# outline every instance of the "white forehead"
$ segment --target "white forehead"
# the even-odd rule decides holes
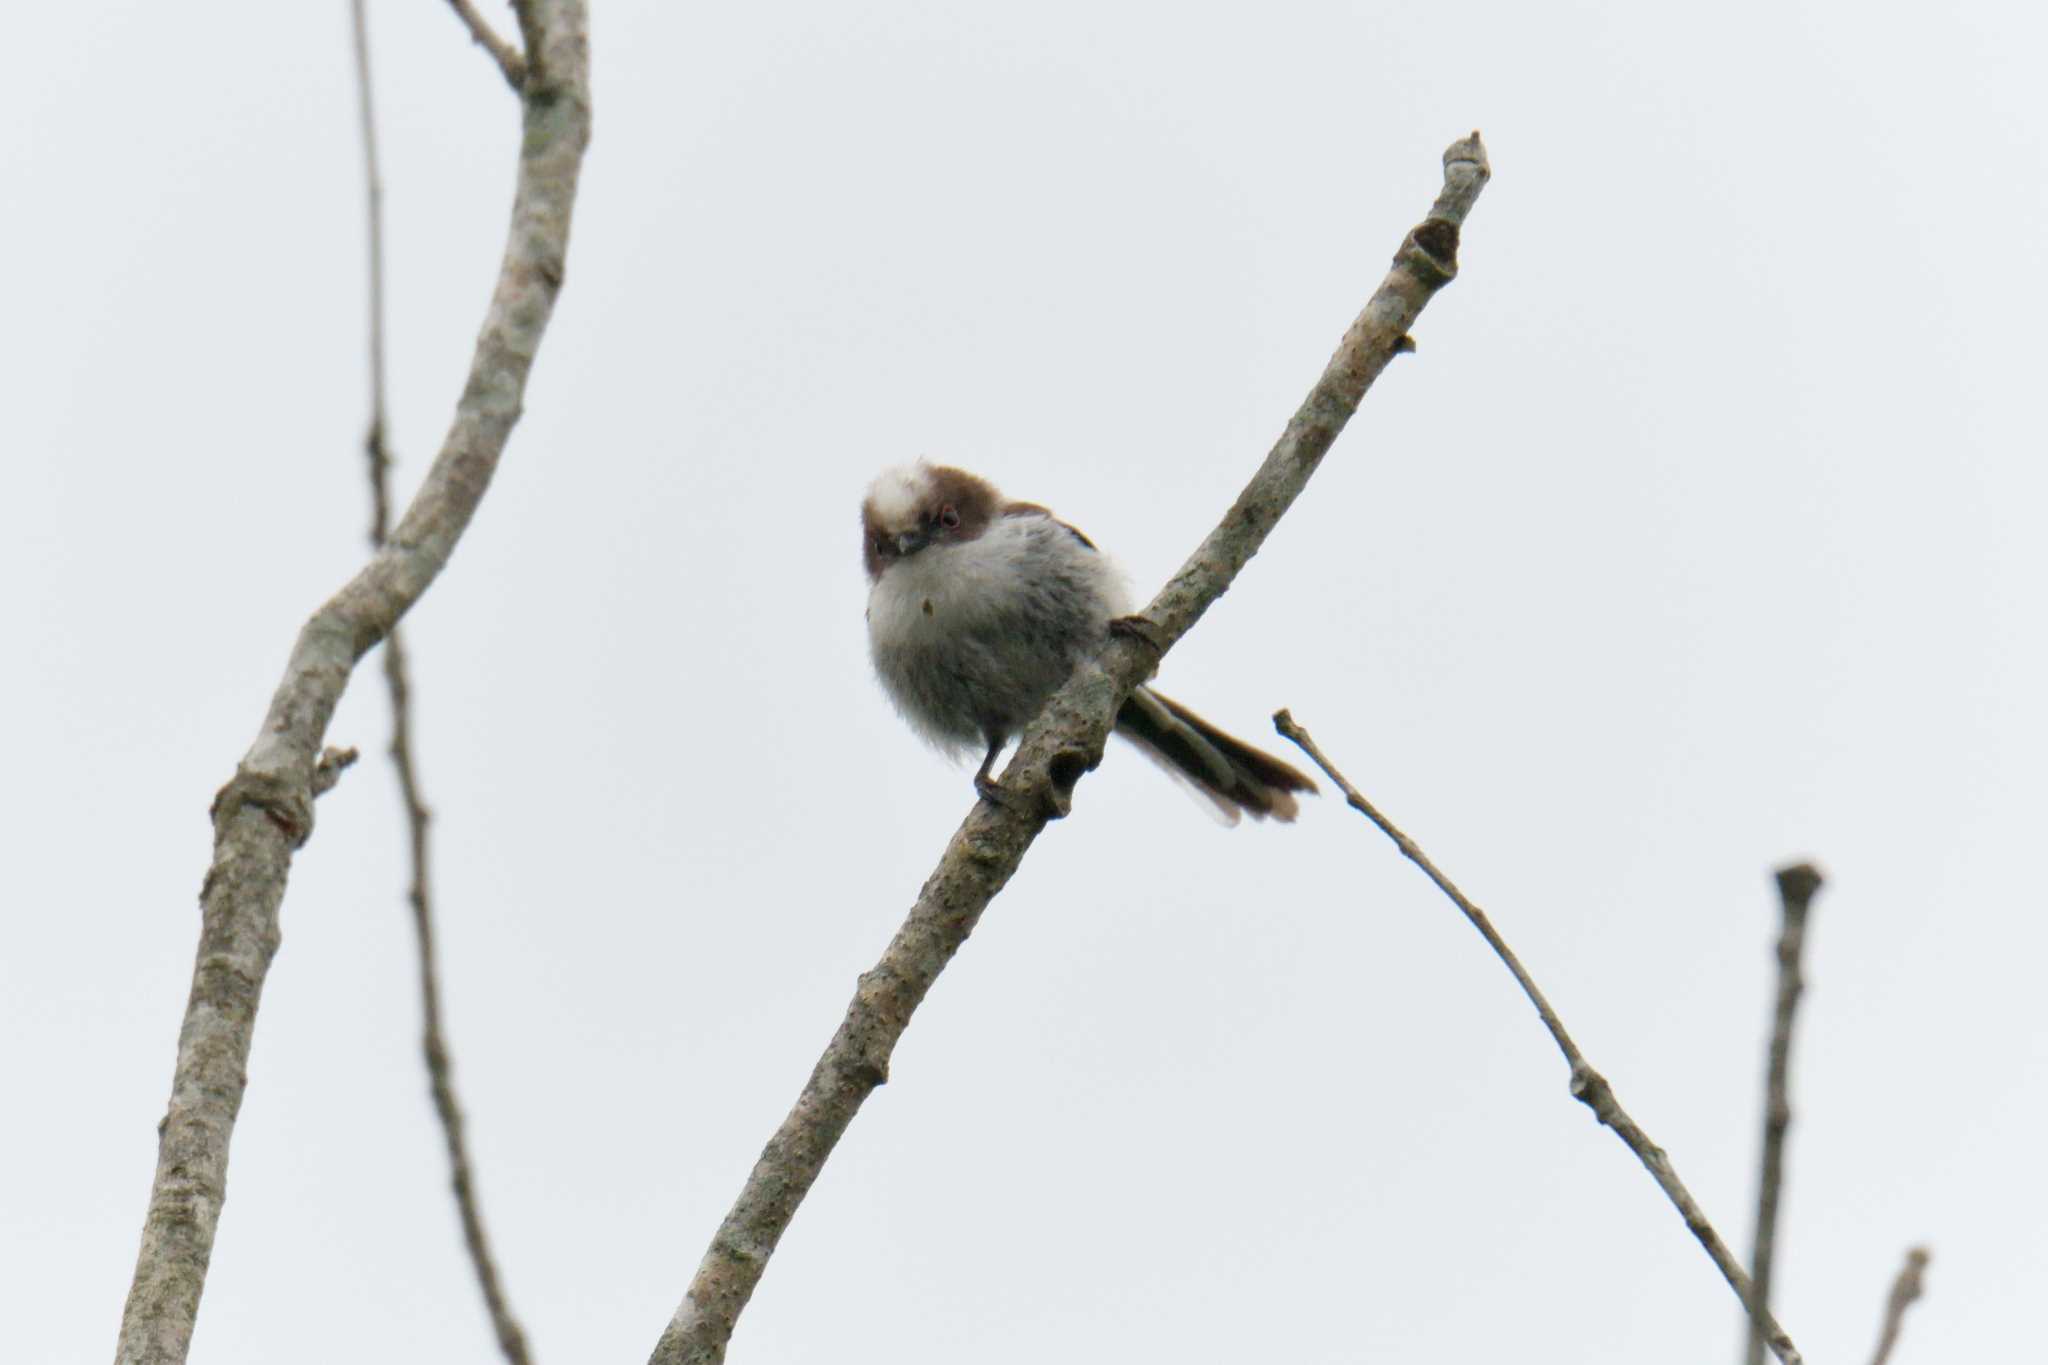
[[[867,490],[866,501],[879,522],[887,526],[903,526],[917,522],[928,496],[930,480],[927,464],[920,462],[892,467],[879,474]]]

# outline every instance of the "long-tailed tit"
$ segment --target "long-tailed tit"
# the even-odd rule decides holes
[[[1078,664],[1101,644],[1111,621],[1130,612],[1127,588],[1115,567],[1081,532],[1034,504],[1007,501],[988,481],[956,468],[921,463],[887,470],[872,483],[862,507],[864,560],[871,585],[867,616],[872,657],[881,681],[900,712],[927,740],[950,752],[987,745],[974,785],[991,801],[1002,797],[990,770],[1007,741],[1027,724]],[[1235,823],[1241,812],[1288,821],[1297,813],[1296,792],[1317,790],[1311,780],[1289,765],[1224,733],[1175,702],[1141,685],[1122,706],[1114,728]]]

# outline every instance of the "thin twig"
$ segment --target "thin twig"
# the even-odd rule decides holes
[[[1302,490],[1374,379],[1398,352],[1425,304],[1454,277],[1461,225],[1490,174],[1477,133],[1445,151],[1443,188],[1427,219],[1406,236],[1390,270],[1269,455],[1223,520],[1149,605],[1142,627],[1113,633],[1095,657],[1081,665],[1026,731],[999,782],[1009,801],[977,803],[951,841],[880,962],[861,978],[853,1000],[790,1113],[765,1147],[651,1355],[655,1365],[705,1365],[722,1360],[735,1325],[795,1212],[869,1093],[886,1081],[891,1055],[912,1014],[1050,819],[1065,813],[1075,781],[1098,760],[1119,704],[1228,586]]]
[[[1906,1309],[1923,1294],[1923,1273],[1932,1256],[1925,1247],[1910,1248],[1889,1293],[1879,1341],[1871,1365],[1886,1365],[1898,1339]]]
[[[436,947],[430,896],[428,831],[431,814],[420,793],[412,749],[407,658],[399,631],[394,630],[385,643],[384,673],[392,704],[393,728],[390,751],[407,813],[413,874],[408,894],[416,928],[423,1021],[422,1046],[434,1106],[443,1130],[453,1192],[468,1252],[501,1350],[510,1365],[528,1365],[531,1359],[524,1334],[503,1290],[487,1238],[465,1136],[465,1121],[453,1087],[451,1058],[442,1030]]]
[[[1590,1066],[1533,980],[1483,912],[1456,887],[1409,838],[1350,784],[1331,764],[1306,731],[1284,709],[1274,717],[1277,731],[1301,748],[1346,796],[1347,802],[1377,826],[1458,907],[1505,964],[1531,1002],[1570,1066],[1570,1094],[1590,1108],[1599,1122],[1612,1129],[1648,1169],[1749,1312],[1766,1333],[1770,1345],[1784,1365],[1799,1365],[1802,1357],[1755,1293],[1747,1276],[1679,1178],[1663,1149],[1655,1145],[1621,1106],[1608,1081]]]
[[[365,0],[351,0],[353,51],[359,101],[359,129],[365,168],[369,306],[370,396],[371,414],[365,438],[365,452],[369,463],[373,500],[371,548],[381,548],[386,538],[389,516],[385,336],[383,222],[383,188],[370,65]]]
[[[1764,1125],[1759,1172],[1758,1203],[1750,1273],[1759,1302],[1770,1305],[1775,1251],[1775,1235],[1783,1176],[1786,1139],[1791,1119],[1789,1095],[1790,1044],[1797,1007],[1804,988],[1802,957],[1805,931],[1812,900],[1825,881],[1817,868],[1805,862],[1782,867],[1774,874],[1782,905],[1782,926],[1776,948],[1778,983],[1768,1055]],[[1759,1326],[1752,1317],[1747,1338],[1746,1365],[1763,1365],[1765,1346]]]
[[[293,856],[311,834],[316,766],[325,733],[357,661],[389,633],[443,569],[487,489],[520,411],[526,382],[560,290],[579,175],[590,130],[587,23],[584,0],[527,0],[543,38],[545,79],[530,79],[524,92],[517,181],[505,255],[449,432],[412,503],[384,546],[302,628],[255,739],[212,806],[215,850],[201,893],[202,919],[192,987],[181,1028],[169,1107],[159,1131],[159,1157],[116,1353],[121,1365],[173,1365],[186,1359],[225,1196],[230,1140],[246,1086],[247,1066],[261,991],[280,941],[279,915]],[[241,603],[228,583],[215,608],[233,612]]]
[[[529,1365],[530,1357],[522,1330],[504,1294],[485,1231],[466,1141],[464,1118],[454,1090],[451,1059],[442,1028],[431,894],[429,829],[430,813],[422,795],[413,743],[408,659],[401,627],[394,625],[384,643],[383,669],[392,712],[392,734],[389,749],[408,821],[411,880],[408,896],[416,931],[423,1019],[423,1049],[434,1106],[443,1130],[453,1190],[466,1246],[501,1350],[510,1365]],[[387,442],[387,377],[384,354],[385,308],[381,179],[364,0],[351,0],[356,68],[367,187],[371,412],[365,443],[372,500],[371,547],[382,550],[388,537],[390,459]]]
[[[523,90],[527,74],[527,62],[520,52],[498,35],[469,0],[449,0],[450,5],[477,44],[485,49],[495,62],[515,93]]]

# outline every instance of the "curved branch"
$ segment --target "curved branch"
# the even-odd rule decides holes
[[[1611,1129],[1645,1166],[1730,1285],[1783,1365],[1801,1365],[1801,1356],[1682,1181],[1665,1153],[1622,1107],[1609,1082],[1590,1065],[1535,982],[1491,922],[1488,916],[1436,867],[1419,846],[1387,818],[1331,764],[1308,733],[1284,709],[1274,716],[1276,729],[1305,752],[1347,798],[1346,802],[1380,828],[1467,918],[1516,979],[1570,1066],[1569,1093],[1589,1108],[1601,1124]]]
[[[529,1365],[530,1357],[522,1329],[504,1291],[486,1233],[465,1134],[465,1121],[454,1089],[452,1061],[442,1028],[430,869],[430,812],[422,793],[413,741],[409,664],[403,628],[394,624],[384,640],[382,663],[393,720],[389,751],[406,817],[411,868],[409,899],[416,935],[422,1008],[422,1048],[434,1108],[442,1127],[451,1184],[466,1247],[502,1354],[510,1365]],[[369,539],[372,550],[382,549],[389,536],[391,459],[387,439],[382,191],[365,0],[350,0],[366,184],[371,410],[364,443],[372,503]]]
[[[246,1068],[261,989],[279,943],[278,915],[293,854],[311,832],[315,766],[325,731],[356,662],[391,630],[444,566],[486,490],[520,410],[525,384],[562,282],[572,208],[590,125],[586,17],[582,0],[530,0],[541,41],[522,100],[523,132],[510,234],[497,283],[449,434],[418,494],[386,544],[301,630],[257,737],[213,805],[214,855],[201,892],[201,934],[137,1266],[124,1311],[117,1360],[154,1365],[185,1360],[225,1193],[229,1143],[246,1084]]]
[[[1049,819],[1065,813],[1073,783],[1099,760],[1117,707],[1230,584],[1301,491],[1368,388],[1394,355],[1413,348],[1407,332],[1431,297],[1454,277],[1460,226],[1491,173],[1477,133],[1444,153],[1444,188],[1426,220],[1406,236],[1389,271],[1273,449],[1222,521],[1139,617],[1128,619],[1092,661],[1081,666],[1028,728],[1000,781],[1011,801],[977,804],[953,838],[882,958],[861,980],[845,1016],[785,1121],[773,1135],[720,1228],[651,1357],[655,1365],[701,1365],[722,1360],[732,1332],[783,1232],[863,1102],[887,1078],[888,1060],[910,1017]]]

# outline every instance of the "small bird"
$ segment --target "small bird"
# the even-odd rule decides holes
[[[871,586],[867,615],[872,660],[885,690],[910,725],[940,749],[956,753],[984,743],[987,751],[973,782],[984,798],[1000,802],[1003,792],[990,773],[1006,742],[1028,723],[1078,664],[1102,644],[1112,621],[1130,613],[1128,590],[1114,564],[1085,536],[1040,505],[1006,501],[992,484],[964,470],[922,462],[886,470],[870,485],[862,507],[863,550]],[[1297,812],[1296,792],[1315,792],[1315,783],[1288,764],[1228,735],[1173,701],[1141,685],[1122,706],[1114,728],[1235,824],[1241,813],[1291,822]]]

